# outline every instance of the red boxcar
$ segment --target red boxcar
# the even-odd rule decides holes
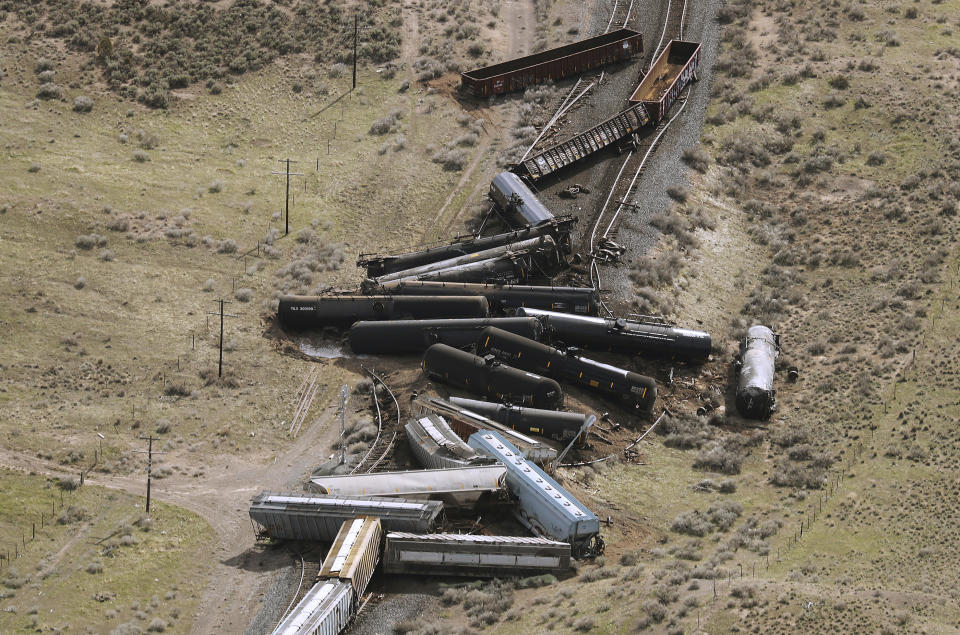
[[[607,64],[627,59],[642,52],[642,34],[627,28],[615,31],[542,52],[467,72],[461,73],[461,86],[478,96],[490,96],[520,90],[529,85],[559,79]]]
[[[632,103],[643,103],[652,119],[656,121],[662,120],[685,86],[693,79],[700,60],[701,43],[673,40],[667,46],[651,67],[629,100]]]

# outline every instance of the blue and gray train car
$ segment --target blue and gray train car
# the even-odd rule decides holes
[[[586,556],[597,555],[603,552],[603,542],[599,535],[599,519],[553,479],[533,463],[525,459],[518,449],[496,432],[480,431],[470,436],[468,443],[472,448],[504,464],[507,468],[506,483],[511,492],[519,500],[516,514],[519,521],[537,535],[570,543],[576,556]]]

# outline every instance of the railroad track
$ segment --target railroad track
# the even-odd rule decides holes
[[[294,415],[291,422],[288,434],[295,437],[299,432],[319,389],[319,383],[320,373],[319,368],[314,367],[303,381],[295,394],[295,398],[297,402]]]
[[[376,438],[368,451],[350,473],[369,473],[385,462],[393,449],[402,419],[399,403],[392,391],[382,379],[372,371],[364,367],[363,368],[373,379],[373,386],[371,391],[373,403],[376,415],[378,430]],[[386,421],[385,414],[381,408],[377,390],[377,383],[382,385],[393,401],[396,411],[396,422]]]
[[[568,111],[584,96],[588,94],[593,86],[602,82],[606,71],[602,71],[597,82],[586,82],[582,77],[577,80],[535,140],[521,157],[520,162],[527,158],[551,129],[554,137],[559,130],[553,128]],[[608,33],[614,28],[626,28],[634,15],[634,0],[614,0],[614,5],[611,11],[611,15],[604,33]]]
[[[669,127],[684,109],[690,90],[689,86],[674,104],[674,114],[658,123],[657,127],[646,134],[640,139],[635,149],[629,152],[621,166],[606,199],[598,212],[589,232],[588,253],[594,255],[601,241],[615,239],[624,209],[635,209],[635,205],[629,201],[635,190],[636,184],[646,168],[649,160]],[[657,46],[648,59],[647,70],[654,62],[666,43],[673,39],[681,39],[685,20],[687,0],[667,0],[667,13]],[[598,262],[595,257],[591,257],[589,268],[591,283],[598,291],[602,286]],[[609,308],[601,299],[601,306],[608,314],[613,315]]]

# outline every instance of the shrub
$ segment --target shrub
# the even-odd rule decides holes
[[[39,172],[41,168],[41,164],[39,163],[32,163],[28,168],[28,172],[31,173],[35,173]]]
[[[241,288],[236,290],[235,294],[235,298],[239,301],[244,303],[248,302],[252,299],[253,295],[252,289],[248,288]]]
[[[710,521],[700,512],[694,509],[694,511],[682,513],[676,517],[671,525],[671,530],[675,532],[687,535],[702,537],[712,532],[714,528]]]
[[[132,157],[135,162],[144,163],[150,161],[150,155],[146,152],[142,150],[135,150]]]
[[[725,479],[719,482],[718,491],[725,494],[732,493],[736,492],[737,487],[736,482],[732,479]]]
[[[711,158],[708,152],[700,145],[685,149],[682,155],[682,160],[689,166],[698,172],[705,173],[709,167],[711,162]]]
[[[587,632],[594,629],[596,625],[596,622],[594,618],[589,616],[585,616],[576,620],[573,624],[574,631]]]
[[[722,441],[716,442],[710,447],[700,451],[693,464],[694,469],[700,469],[718,472],[725,474],[740,474],[743,458],[740,443],[730,437]]]
[[[231,239],[224,239],[218,243],[216,251],[217,253],[230,254],[235,253],[238,249],[237,245],[235,241]]]
[[[167,627],[167,622],[160,618],[154,618],[150,623],[147,629],[150,632],[164,632]]]
[[[36,63],[34,69],[35,73],[39,75],[44,72],[51,71],[54,69],[54,63],[50,60],[46,58],[40,58]]]
[[[191,395],[191,391],[182,383],[177,383],[171,382],[165,386],[163,391],[164,395],[185,397]]]
[[[397,123],[397,114],[391,113],[374,121],[369,128],[369,134],[374,135],[384,135],[393,131]]]
[[[206,280],[203,285],[202,290],[205,292],[212,292],[215,288],[216,283],[214,279],[211,278]]]
[[[445,171],[458,171],[463,169],[469,158],[469,153],[463,149],[457,148],[446,148],[435,153],[432,157],[432,161],[441,165]]]
[[[111,251],[113,250],[105,249],[99,253],[98,257],[101,261],[108,262],[112,262],[115,258],[115,254]]]
[[[86,519],[88,515],[85,509],[71,505],[65,510],[61,514],[57,519],[57,523],[61,525],[67,525],[82,521]]]
[[[886,157],[884,153],[876,151],[869,154],[866,160],[866,165],[873,166],[878,166],[883,165],[886,161]]]
[[[222,181],[217,180],[213,182],[208,186],[208,192],[213,193],[219,193],[223,190],[223,185]]]
[[[103,572],[104,568],[102,563],[97,561],[93,561],[88,564],[85,569],[87,573],[92,574],[99,574]]]
[[[86,285],[86,279],[82,276],[78,276],[74,283],[74,288],[78,290],[83,289]]]
[[[92,111],[94,104],[93,98],[81,95],[76,97],[73,104],[73,109],[75,112],[86,113]]]
[[[55,99],[61,99],[63,91],[61,87],[53,83],[48,82],[40,86],[36,95],[37,98],[46,100]]]

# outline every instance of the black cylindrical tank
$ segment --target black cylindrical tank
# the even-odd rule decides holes
[[[775,391],[773,387],[775,364],[779,351],[779,336],[773,333],[770,328],[760,325],[751,326],[740,348],[740,366],[736,396],[736,406],[742,415],[749,418],[766,420],[775,409]]]
[[[474,318],[489,316],[488,302],[481,296],[361,296],[285,296],[280,299],[277,312],[279,322],[284,328],[299,329],[321,328],[329,326],[348,326],[354,322],[361,320],[452,318]]]
[[[443,344],[434,344],[428,348],[424,356],[422,366],[425,373],[431,378],[485,396],[489,396],[519,404],[543,408],[559,408],[563,401],[563,394],[559,385],[554,380],[502,364],[491,357],[480,357]]]
[[[534,226],[553,220],[554,216],[534,194],[528,186],[514,173],[506,171],[495,176],[489,190],[489,195],[494,204],[505,214],[516,214],[528,225]]]
[[[525,308],[517,311],[517,315],[532,316],[544,319],[548,339],[559,344],[574,345],[589,350],[598,350],[639,354],[645,356],[693,362],[704,362],[711,353],[711,337],[709,333],[681,328],[655,322],[642,322],[620,318],[605,318],[573,315],[545,310]]]
[[[502,362],[559,380],[572,383],[604,393],[626,401],[638,408],[650,411],[655,403],[657,391],[655,381],[651,378],[587,358],[581,357],[573,352],[561,350],[488,326],[482,331],[477,347],[477,355],[493,355]]]
[[[599,295],[595,289],[584,287],[513,285],[406,280],[386,283],[381,286],[382,292],[403,295],[482,295],[489,300],[491,312],[498,313],[511,312],[521,308],[532,308],[586,315],[597,315],[599,308]]]
[[[349,332],[351,349],[358,354],[398,354],[421,353],[434,343],[442,343],[458,348],[474,345],[483,327],[492,326],[533,339],[539,339],[542,334],[542,324],[535,318],[504,318],[436,319],[428,320],[364,321],[354,323]]]
[[[457,397],[449,397],[450,402],[467,410],[484,416],[518,431],[537,435],[561,441],[569,441],[578,433],[588,416],[581,413],[563,412],[489,402]]]

